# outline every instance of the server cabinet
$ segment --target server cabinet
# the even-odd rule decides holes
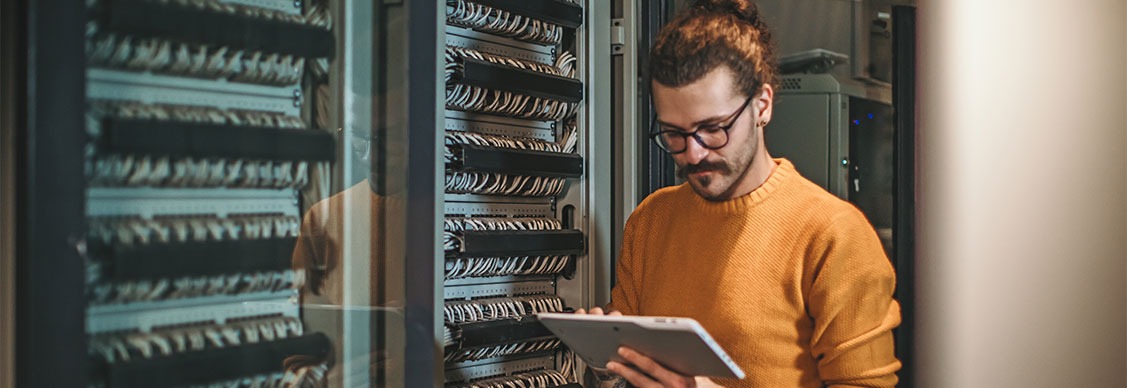
[[[583,367],[531,314],[607,303],[609,274],[611,173],[609,74],[594,70],[610,68],[609,10],[586,1],[542,0],[533,1],[193,0],[91,0],[77,6],[53,0],[13,2],[29,20],[18,40],[23,66],[5,67],[28,77],[26,84],[9,85],[20,99],[6,99],[5,109],[16,113],[15,160],[4,164],[15,173],[16,229],[16,383],[22,387],[330,386],[473,386],[484,382],[527,381],[546,387],[576,385]],[[60,362],[79,371],[71,374],[52,373]]]
[[[839,78],[829,74],[783,75],[771,125],[765,134],[766,144],[773,156],[789,158],[802,175],[839,197],[852,202],[862,210],[877,231],[887,252],[891,256],[893,217],[893,141],[894,127],[891,100],[891,88],[881,85],[871,85]]]
[[[446,83],[444,143],[445,177],[443,239],[444,383],[451,387],[468,387],[518,383],[546,387],[578,386],[583,366],[532,316],[537,312],[559,311],[604,303],[610,287],[595,280],[609,273],[609,214],[611,196],[609,108],[609,11],[595,2],[550,0],[530,1],[457,1],[446,1],[445,27]],[[501,18],[511,13],[510,22],[534,26],[533,30],[514,34]]]

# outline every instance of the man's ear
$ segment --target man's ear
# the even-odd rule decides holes
[[[773,105],[773,97],[774,91],[772,85],[766,84],[761,87],[758,95],[755,98],[755,104],[758,115],[758,124],[764,124],[768,122],[772,119]]]

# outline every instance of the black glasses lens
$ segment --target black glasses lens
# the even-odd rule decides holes
[[[714,149],[723,147],[727,142],[727,132],[722,128],[714,128],[702,129],[696,133],[696,136],[700,141],[704,147]]]
[[[673,131],[663,131],[655,139],[661,148],[662,148],[668,152],[674,153],[683,151],[685,148],[685,144],[686,138],[677,132]]]

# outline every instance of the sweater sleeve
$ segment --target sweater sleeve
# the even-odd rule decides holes
[[[640,261],[644,256],[639,252],[640,248],[637,242],[638,234],[639,212],[635,211],[634,215],[629,218],[625,227],[623,235],[623,240],[619,258],[616,265],[616,283],[612,289],[611,296],[611,301],[608,307],[619,311],[626,315],[640,315],[638,290],[640,290],[642,273]]]
[[[855,208],[851,207],[831,221],[827,229],[815,239],[808,254],[808,270],[813,276],[806,290],[808,311],[814,323],[810,346],[817,363],[819,374],[827,387],[894,387],[897,382],[896,371],[900,370],[900,362],[895,358],[892,331],[900,322],[899,304],[892,298],[895,287],[895,274],[876,234],[863,215]]]
[[[305,282],[303,288],[314,295],[320,295],[324,281],[328,264],[325,260],[325,256],[323,238],[324,232],[322,223],[326,215],[324,213],[329,210],[326,202],[322,201],[311,208],[306,214],[302,222],[292,256],[292,263],[294,271],[303,271]]]

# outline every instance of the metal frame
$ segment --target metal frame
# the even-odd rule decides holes
[[[901,302],[902,322],[895,335],[896,356],[902,363],[900,379],[902,385],[910,387],[917,385],[914,370],[916,350],[913,341],[915,333],[915,268],[916,252],[915,247],[916,199],[916,73],[916,8],[912,6],[893,6],[893,95],[895,120],[894,147],[894,194],[893,217],[894,222],[893,245],[894,252],[893,257],[897,278],[896,298]]]
[[[18,58],[24,58],[25,20],[15,15],[24,13],[17,8],[24,6],[24,1],[7,1],[0,4],[0,74],[0,142],[0,387],[15,387],[15,338],[16,288],[15,235],[16,189],[15,182],[18,148],[16,144],[17,115],[23,117],[18,106],[23,99],[18,99],[17,82],[22,79],[22,68]]]
[[[445,146],[440,140],[444,130],[444,83],[435,75],[443,73],[445,8],[432,1],[412,1],[405,4],[407,15],[407,81],[408,129],[408,145],[406,214],[406,249],[403,259],[418,259],[405,264],[405,342],[406,348],[404,386],[417,387],[437,386],[442,384],[443,355],[440,351],[443,338],[442,312],[440,307],[443,303],[441,262],[442,252],[441,223],[443,219],[442,209],[443,167],[442,152]]]
[[[84,69],[86,10],[63,0],[20,1],[27,25],[26,52],[17,58],[26,59],[17,93],[24,104],[17,109],[19,152],[17,165],[21,166],[17,179],[16,250],[17,266],[16,341],[16,387],[77,387],[86,385],[88,362],[84,326],[85,301],[83,257],[85,225],[83,157],[85,146],[84,129],[85,91],[86,73]],[[69,373],[59,373],[58,365],[67,365]]]
[[[849,168],[851,164],[849,152],[849,145],[848,126],[845,122],[849,116],[849,96],[841,93],[830,93],[828,106],[829,114],[829,147],[828,151],[829,175],[827,179],[827,191],[843,199],[848,199]],[[836,167],[841,167],[845,171],[841,173],[833,172]]]
[[[652,96],[650,78],[645,66],[648,60],[650,48],[656,39],[661,27],[669,20],[676,7],[675,0],[662,0],[658,1],[648,0],[640,2],[638,30],[639,37],[635,40],[641,43],[637,48],[639,80],[636,99],[637,109],[636,119],[638,120],[635,126],[640,129],[636,134],[636,141],[640,142],[638,155],[644,168],[644,172],[639,173],[640,187],[636,203],[640,203],[645,197],[662,188],[678,184],[675,175],[675,165],[671,156],[648,138],[650,119],[655,113],[651,100]]]
[[[583,148],[587,181],[586,206],[579,220],[585,220],[584,231],[588,236],[588,250],[586,267],[580,266],[578,271],[585,271],[588,281],[585,286],[587,295],[581,299],[570,299],[586,301],[585,307],[606,305],[610,299],[611,277],[613,266],[612,204],[606,199],[613,198],[614,188],[612,177],[614,151],[609,140],[614,135],[602,128],[608,128],[611,121],[611,105],[592,103],[598,101],[610,101],[612,89],[604,86],[611,84],[609,72],[592,70],[610,68],[611,56],[604,51],[610,44],[610,8],[589,4],[585,9],[585,20],[590,21],[580,28],[582,50],[586,55],[583,70],[587,100],[587,109],[583,118],[588,129]]]
[[[645,170],[641,164],[644,144],[637,140],[645,138],[646,124],[641,124],[642,107],[649,107],[648,95],[644,101],[639,93],[643,82],[639,81],[640,61],[645,54],[639,43],[642,27],[648,19],[645,13],[649,7],[648,2],[622,0],[616,6],[616,14],[611,23],[614,31],[612,38],[621,41],[612,41],[613,81],[612,93],[615,106],[612,117],[614,127],[613,148],[615,164],[613,180],[615,187],[613,200],[612,231],[611,284],[615,283],[614,264],[620,252],[623,229],[627,220],[643,196],[644,189],[640,189],[646,179]]]

